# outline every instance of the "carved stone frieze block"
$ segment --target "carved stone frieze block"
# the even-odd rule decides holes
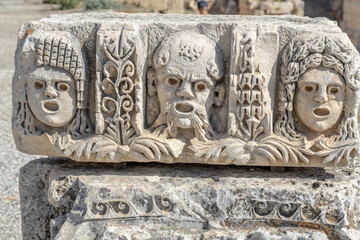
[[[357,239],[360,233],[359,174],[356,170],[305,168],[290,169],[285,173],[274,173],[263,167],[246,168],[235,166],[205,166],[171,165],[148,163],[129,163],[126,169],[114,169],[112,164],[86,163],[78,163],[68,160],[41,159],[29,163],[22,168],[20,178],[23,236],[27,239],[85,239],[89,240],[112,239],[229,239],[321,240]]]
[[[324,19],[314,19],[295,17],[263,17],[130,14],[91,14],[54,15],[49,18],[24,24],[20,31],[15,61],[16,69],[13,80],[13,133],[17,148],[25,153],[67,157],[77,161],[122,162],[137,161],[144,162],[155,161],[169,163],[193,163],[277,166],[349,166],[354,164],[359,149],[358,116],[360,79],[359,54],[346,36],[335,23]]]

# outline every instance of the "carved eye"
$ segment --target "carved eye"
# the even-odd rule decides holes
[[[195,91],[201,92],[202,91],[206,90],[207,88],[207,87],[206,83],[202,81],[199,81],[195,83],[194,86]]]
[[[172,87],[179,87],[181,82],[181,80],[177,78],[173,77],[169,77],[166,81],[169,86]]]
[[[34,87],[36,90],[40,90],[44,89],[45,85],[45,83],[41,81],[35,81],[34,83]]]
[[[308,85],[304,87],[304,90],[307,92],[313,92],[315,89],[315,87],[311,85]]]
[[[330,87],[328,91],[330,95],[331,94],[337,94],[339,91],[340,90],[339,87],[335,86],[331,86],[333,87]]]
[[[59,82],[61,83],[57,83],[57,90],[60,91],[67,91],[69,89],[69,85],[67,83]]]

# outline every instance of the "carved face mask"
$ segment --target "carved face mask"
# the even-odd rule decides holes
[[[160,115],[154,124],[155,127],[165,123],[166,125],[171,126],[172,137],[176,135],[177,128],[183,129],[187,129],[191,128],[195,129],[195,134],[201,139],[205,139],[204,131],[213,135],[213,131],[208,120],[212,105],[220,106],[222,102],[224,94],[220,85],[214,86],[216,82],[223,76],[222,56],[219,50],[217,51],[215,43],[203,36],[196,33],[191,33],[194,38],[188,39],[188,33],[184,32],[174,34],[160,44],[154,54],[154,63],[156,84],[148,84],[148,86],[156,86],[156,90],[160,105]]]
[[[190,69],[185,69],[181,70],[171,67],[171,62],[169,65],[161,69],[157,73],[157,77],[158,81],[157,88],[160,104],[164,107],[169,104],[171,104],[171,112],[177,116],[176,125],[181,128],[191,128],[192,126],[190,118],[195,112],[198,105],[204,106],[207,112],[213,103],[213,81],[207,76],[205,67],[204,69],[204,73],[194,74],[195,71],[191,71]]]
[[[323,132],[333,127],[338,121],[342,115],[344,103],[345,89],[344,81],[341,75],[332,69],[323,67],[317,67],[309,70],[300,77],[297,86],[295,100],[295,111],[297,116],[306,127],[317,132]]]
[[[37,119],[45,124],[55,127],[62,127],[71,121],[75,115],[76,111],[76,91],[74,79],[68,72],[62,69],[50,67],[40,67],[29,73],[26,80],[27,85],[26,89],[29,106],[31,110]]]

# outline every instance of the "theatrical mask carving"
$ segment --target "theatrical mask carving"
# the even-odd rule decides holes
[[[76,93],[74,80],[70,73],[66,72],[65,70],[51,67],[39,67],[29,73],[26,79],[26,90],[28,97],[29,106],[32,112],[39,121],[50,126],[57,127],[61,127],[70,122],[73,118],[76,112]]]
[[[274,28],[263,28],[262,24],[246,28],[226,23],[220,32],[189,27],[181,31],[169,26],[165,28],[151,27],[136,24],[102,25],[90,36],[76,36],[68,30],[58,31],[31,29],[19,39],[19,46],[16,58],[18,62],[14,79],[14,103],[13,126],[15,140],[22,152],[69,157],[78,161],[124,162],[129,161],[189,162],[194,163],[281,166],[347,166],[352,164],[357,154],[359,136],[357,119],[359,104],[359,55],[346,37],[338,31],[326,35],[322,33],[285,35]],[[89,62],[85,61],[85,53],[89,58]]]
[[[162,41],[154,53],[153,60],[155,74],[148,79],[148,90],[150,94],[157,94],[160,105],[160,114],[154,123],[151,128],[158,131],[159,127],[165,136],[175,137],[184,129],[194,129],[195,137],[201,140],[205,141],[212,138],[215,134],[209,122],[209,117],[214,104],[218,106],[222,104],[224,96],[224,86],[219,83],[224,72],[222,55],[213,42],[202,35],[191,33],[192,38],[188,38],[186,33],[178,33]]]
[[[149,129],[152,134],[151,138],[145,137],[140,137],[134,141],[131,148],[134,153],[140,153],[149,159],[160,158],[163,154],[173,157],[180,154],[185,143],[194,138],[205,142],[214,138],[216,134],[210,123],[210,117],[212,113],[213,107],[219,107],[223,103],[225,92],[225,87],[221,80],[224,74],[223,58],[222,54],[214,42],[202,35],[194,33],[181,32],[183,33],[176,33],[164,39],[156,49],[152,58],[153,67],[149,69],[147,76],[147,91],[150,97],[157,97],[160,111],[155,121],[151,125]],[[182,140],[171,144],[164,139],[178,138]],[[173,148],[179,148],[177,154]]]
[[[279,105],[278,109],[279,115],[273,132],[289,140],[287,141],[270,139],[276,142],[281,142],[282,146],[290,147],[295,154],[292,159],[296,161],[300,160],[306,162],[310,159],[321,159],[322,164],[332,163],[336,165],[343,161],[347,163],[352,163],[358,147],[357,113],[359,104],[359,61],[358,57],[348,43],[337,37],[320,35],[315,37],[300,37],[292,41],[284,51],[279,90]]]
[[[86,102],[84,94],[85,90],[85,80],[84,57],[80,47],[80,43],[72,34],[64,32],[35,31],[25,38],[20,57],[24,74],[20,76],[20,83],[24,89],[18,105],[18,129],[28,135],[40,135],[45,132],[50,132],[51,127],[60,128],[67,127],[63,131],[75,138],[83,136],[90,132],[89,124],[85,114]]]
[[[345,93],[345,84],[342,76],[331,68],[319,67],[317,68],[313,68],[301,75],[297,83],[295,99],[294,98],[295,106],[295,111],[301,123],[310,130],[321,133],[333,127],[339,120],[343,112]]]

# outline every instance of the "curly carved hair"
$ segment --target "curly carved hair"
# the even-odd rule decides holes
[[[357,138],[358,136],[357,124],[358,98],[360,83],[360,78],[359,59],[358,55],[351,44],[338,37],[330,36],[312,36],[310,37],[300,37],[292,41],[285,50],[282,57],[281,76],[281,80],[279,88],[279,102],[278,106],[279,116],[275,125],[275,133],[276,133],[291,140],[305,138],[296,131],[294,106],[293,105],[297,82],[300,76],[310,69],[322,66],[333,69],[340,74],[344,78],[346,85],[346,92],[348,93],[345,99],[346,105],[344,112],[344,116],[337,130],[338,136],[334,137],[334,141],[338,141]]]
[[[183,32],[179,32],[171,35],[162,41],[155,51],[153,57],[153,63],[155,70],[167,65],[170,60],[173,60],[181,62],[181,64],[188,66],[196,66],[201,62],[206,65],[207,72],[213,80],[218,80],[222,78],[224,74],[224,70],[223,57],[220,49],[216,46],[215,42],[204,36],[197,33]]]

